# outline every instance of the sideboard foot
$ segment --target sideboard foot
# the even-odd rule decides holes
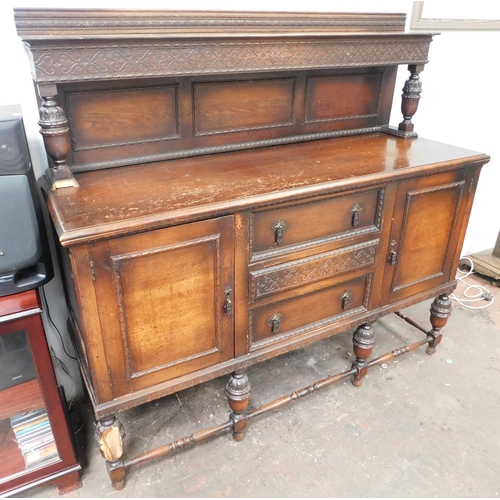
[[[121,490],[125,487],[126,481],[126,470],[124,462],[122,460],[118,460],[114,462],[106,461],[106,466],[109,477],[110,478],[112,487],[116,490]]]
[[[98,420],[96,425],[95,438],[99,447],[101,454],[106,460],[106,465],[109,477],[111,481],[113,488],[117,490],[123,489],[125,485],[126,469],[124,462],[122,461],[123,451],[123,441],[125,434],[122,424],[114,415]]]
[[[80,474],[80,468],[78,465],[78,469],[73,471],[58,478],[54,482],[58,490],[58,494],[61,495],[69,493],[81,487]]]
[[[368,371],[368,367],[366,363],[368,358],[371,356],[375,342],[375,335],[372,326],[368,324],[362,324],[355,330],[353,337],[353,346],[356,359],[351,367],[356,368],[356,372],[352,380],[352,384],[357,387],[361,386],[364,378]]]
[[[233,438],[237,441],[241,441],[244,437],[248,419],[244,412],[248,405],[251,388],[248,377],[243,371],[235,371],[230,376],[226,386],[226,393],[229,405],[232,410],[230,417],[230,419],[233,425]]]
[[[448,295],[442,294],[435,298],[431,306],[430,311],[431,312],[430,321],[432,325],[432,330],[428,333],[432,339],[429,343],[426,349],[427,353],[433,355],[436,351],[436,346],[441,342],[442,338],[441,330],[446,324],[451,314],[451,309],[452,307],[451,300]]]

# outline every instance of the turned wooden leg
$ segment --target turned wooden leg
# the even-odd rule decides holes
[[[435,298],[431,306],[430,311],[431,312],[430,321],[432,325],[432,330],[428,333],[432,338],[425,351],[429,354],[434,354],[436,351],[436,347],[441,341],[442,337],[441,330],[446,324],[451,314],[451,309],[452,307],[451,300],[445,293]]]
[[[248,418],[243,414],[248,405],[251,388],[248,377],[243,371],[235,371],[230,376],[226,386],[226,393],[229,405],[231,407],[232,411],[230,418],[233,423],[233,438],[237,441],[241,441],[244,437]]]
[[[366,364],[367,359],[371,356],[375,342],[375,336],[371,325],[363,324],[358,327],[353,336],[353,346],[356,359],[353,364],[353,368],[356,368],[356,373],[351,382],[357,387],[361,386],[363,379],[367,372],[368,368]]]
[[[106,460],[107,471],[114,489],[119,490],[124,488],[125,484],[126,470],[123,461],[121,460],[123,453],[123,441],[125,434],[122,424],[115,416],[110,416],[101,419],[97,422],[95,436],[97,442],[102,455]]]

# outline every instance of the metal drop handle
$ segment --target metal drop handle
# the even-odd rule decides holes
[[[271,330],[273,335],[279,333],[280,323],[282,316],[280,313],[276,313],[268,319],[268,322],[271,326]]]
[[[232,297],[232,290],[233,289],[229,288],[225,290],[225,297],[224,306],[225,312],[227,316],[231,316],[232,314],[233,307],[232,300],[231,295]]]
[[[355,229],[359,224],[360,214],[363,210],[363,208],[357,201],[351,208],[349,212],[350,212],[352,216],[351,220],[351,224]]]
[[[271,229],[275,231],[275,240],[276,244],[280,245],[283,241],[284,235],[284,231],[287,225],[286,221],[281,220],[274,222],[271,228]]]
[[[397,261],[397,253],[395,249],[397,243],[396,240],[392,240],[390,247],[391,250],[390,251],[388,259],[390,264],[393,266],[395,266]]]
[[[352,294],[353,293],[346,289],[340,296],[340,297],[342,301],[342,308],[345,310],[347,310],[350,304],[350,301]]]

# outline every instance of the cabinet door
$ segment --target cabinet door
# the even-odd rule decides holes
[[[91,249],[95,281],[94,285],[104,348],[113,397],[136,391],[210,366],[234,356],[233,319],[227,300],[232,298],[234,267],[233,260],[233,216],[220,218],[126,236],[95,244]]]
[[[396,198],[395,209],[387,257],[384,284],[384,301],[389,302],[404,298],[454,279],[453,265],[462,244],[462,228],[466,214],[467,201],[470,182],[466,178],[464,170],[406,180],[399,184]]]

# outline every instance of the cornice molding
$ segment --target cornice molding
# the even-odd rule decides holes
[[[13,10],[19,36],[27,41],[33,38],[70,39],[95,38],[104,37],[113,32],[113,37],[122,36],[126,38],[149,35],[193,37],[200,33],[226,34],[230,32],[242,35],[255,32],[272,33],[277,29],[282,33],[306,32],[310,33],[333,32],[404,32],[406,14],[382,13],[298,13],[270,12],[186,11],[146,10],[62,9],[34,9],[18,8]]]

